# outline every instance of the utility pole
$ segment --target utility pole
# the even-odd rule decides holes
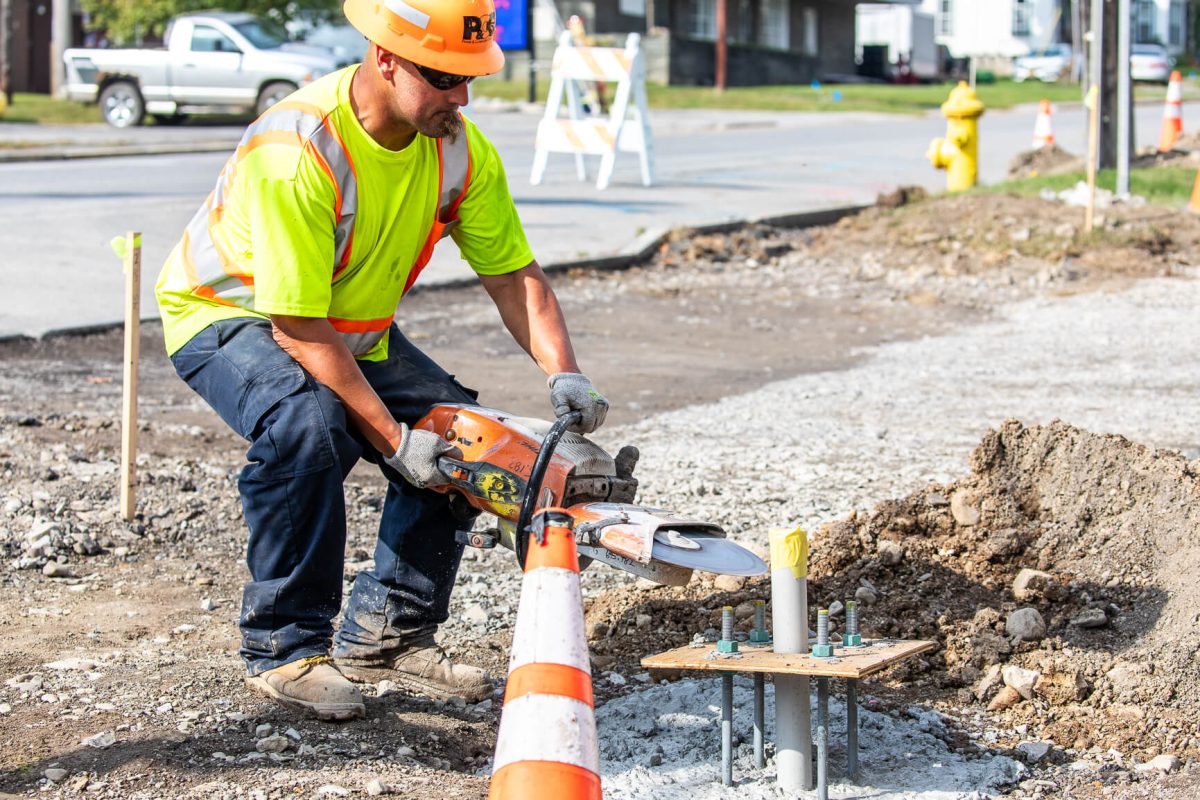
[[[65,68],[63,58],[63,53],[71,44],[72,18],[70,0],[51,0],[51,44],[50,63],[51,97],[65,97]]]
[[[12,0],[0,0],[0,94],[4,95],[8,105],[12,102],[11,80],[12,42],[11,32],[12,28]]]
[[[715,59],[715,89],[722,92],[726,87],[727,47],[726,34],[726,25],[727,17],[726,13],[727,5],[726,0],[716,0],[715,20],[716,32]]]
[[[1117,154],[1116,165],[1117,169],[1116,196],[1123,197],[1130,195],[1129,179],[1130,162],[1133,148],[1132,86],[1130,76],[1131,31],[1131,0],[1117,0],[1117,19],[1118,37],[1117,58],[1118,82],[1117,91]]]
[[[1117,0],[1092,0],[1101,5],[1102,20],[1100,52],[1101,71],[1100,82],[1100,120],[1099,165],[1101,169],[1115,168],[1117,160],[1117,122],[1118,118],[1117,99],[1118,73],[1117,64],[1118,27]]]

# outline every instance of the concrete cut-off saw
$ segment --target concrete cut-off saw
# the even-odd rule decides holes
[[[715,524],[681,516],[666,510],[633,504],[638,483],[632,474],[640,453],[633,446],[622,447],[615,458],[583,436],[566,430],[580,418],[575,411],[551,423],[478,406],[443,404],[435,407],[414,427],[434,432],[461,450],[463,459],[443,457],[438,464],[451,483],[436,490],[450,493],[451,507],[465,523],[484,511],[497,517],[498,526],[487,530],[463,530],[457,536],[466,545],[487,548],[500,544],[514,551],[522,567],[533,530],[534,511],[552,507],[564,509],[572,519],[581,569],[596,560],[664,585],[685,585],[694,570],[749,577],[767,572],[766,564],[752,552],[727,539],[724,530]]]

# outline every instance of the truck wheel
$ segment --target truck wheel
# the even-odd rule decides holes
[[[141,124],[145,116],[145,108],[143,99],[137,86],[130,81],[117,81],[107,85],[100,94],[98,103],[103,117],[108,124],[117,128],[133,127]]]
[[[275,81],[267,84],[260,93],[257,101],[256,112],[260,115],[293,92],[298,88],[295,84],[284,81]]]

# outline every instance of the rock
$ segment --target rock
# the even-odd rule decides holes
[[[21,692],[32,692],[36,691],[42,687],[44,683],[43,677],[35,673],[26,673],[12,677],[5,682],[7,686]]]
[[[753,617],[755,613],[755,605],[749,602],[745,602],[738,605],[734,608],[734,612],[735,620],[744,620]]]
[[[646,764],[650,767],[657,767],[662,765],[663,761],[663,754],[656,752],[650,755]]]
[[[1021,697],[1028,700],[1032,698],[1034,686],[1040,676],[1039,672],[1012,665],[1002,668],[1002,678],[1006,687],[1016,690]]]
[[[396,754],[397,758],[411,758],[415,756],[415,751],[412,747],[406,746],[402,746],[397,749]]]
[[[647,629],[651,626],[652,618],[649,614],[638,614],[635,618],[635,624],[638,629]]]
[[[365,789],[368,795],[373,797],[392,793],[391,787],[378,779],[373,779],[366,784]]]
[[[997,531],[990,535],[985,543],[984,548],[992,558],[1004,558],[1018,555],[1023,551],[1025,546],[1016,529],[1008,528]]]
[[[481,625],[486,623],[489,616],[487,611],[481,605],[470,605],[463,613],[462,617],[465,622],[474,625]]]
[[[1034,569],[1022,568],[1018,573],[1013,583],[1012,594],[1016,600],[1023,602],[1043,596],[1052,583],[1053,579],[1049,573]]]
[[[877,547],[877,552],[881,562],[887,566],[894,566],[899,564],[903,560],[904,554],[902,547],[898,543],[888,540],[879,540]]]
[[[877,594],[869,588],[860,586],[856,590],[854,595],[856,602],[866,606],[873,606],[877,601]]]
[[[992,695],[1003,683],[1001,675],[1001,668],[999,664],[992,664],[987,670],[976,685],[974,692],[974,696],[979,702],[983,702],[985,698]]]
[[[58,671],[68,671],[73,670],[86,671],[90,671],[101,665],[97,661],[85,658],[73,657],[43,664],[46,668]]]
[[[1085,629],[1092,629],[1104,627],[1109,624],[1109,618],[1103,609],[1097,608],[1090,608],[1085,610],[1070,620],[1070,624],[1077,627]]]
[[[256,726],[254,734],[257,739],[265,738],[271,736],[274,730],[272,725],[268,723],[263,723]]]
[[[479,713],[487,713],[493,708],[493,700],[489,698],[478,703],[474,706],[474,710]]]
[[[200,602],[199,606],[202,611],[207,612],[213,611],[216,607],[216,603],[210,598],[203,598]]]
[[[89,747],[97,749],[105,749],[115,744],[116,740],[115,734],[110,731],[104,731],[83,739],[81,743]]]
[[[1091,684],[1082,672],[1068,671],[1054,671],[1043,674],[1037,682],[1036,690],[1037,694],[1055,705],[1068,705],[1086,699],[1091,692]]]
[[[1013,706],[1021,700],[1021,695],[1017,690],[1007,686],[1003,686],[991,701],[987,707],[989,711],[998,711],[1005,710]]]
[[[603,638],[609,635],[610,628],[606,623],[600,622],[588,623],[587,630],[587,639],[594,639]]]
[[[1030,607],[1025,607],[1016,610],[1009,614],[1005,624],[1005,631],[1008,636],[1024,641],[1040,641],[1046,635],[1046,624],[1041,614],[1037,609]]]
[[[300,732],[294,728],[289,728],[285,731],[285,735],[292,740],[297,742],[301,740],[302,736]]]
[[[1035,741],[1031,742],[1022,742],[1017,746],[1017,750],[1024,755],[1027,762],[1033,764],[1039,763],[1048,755],[1052,748],[1052,742],[1044,741]]]
[[[722,575],[718,575],[714,580],[714,587],[717,591],[728,592],[734,592],[741,591],[745,585],[747,580],[744,576]]]
[[[264,753],[281,753],[289,749],[291,742],[286,736],[279,734],[273,734],[258,739],[255,745],[256,751]]]
[[[316,790],[316,796],[338,796],[340,797],[349,796],[350,792],[345,788],[335,784],[324,784]]]
[[[836,618],[844,612],[844,605],[840,600],[835,600],[830,603],[828,610],[830,618]]]
[[[43,567],[42,572],[44,576],[52,578],[67,578],[74,577],[69,568],[64,564],[53,560],[47,562]]]
[[[1175,756],[1170,754],[1160,754],[1149,761],[1142,764],[1136,765],[1135,770],[1139,772],[1144,772],[1157,771],[1164,774],[1168,773],[1176,769],[1179,763],[1179,759]]]
[[[609,672],[605,674],[606,679],[611,685],[618,686],[623,686],[627,684],[627,679],[618,673],[614,672]]]
[[[5,702],[0,702],[0,715],[6,715],[11,713],[12,709],[11,705]]]
[[[43,774],[45,778],[56,783],[63,780],[70,774],[68,770],[61,768],[52,767],[45,770]]]
[[[950,502],[951,513],[956,523],[961,526],[970,527],[977,525],[980,520],[981,514],[973,495],[964,491],[954,492]]]
[[[933,508],[938,508],[947,506],[949,503],[944,494],[937,492],[930,492],[926,497],[926,503]]]

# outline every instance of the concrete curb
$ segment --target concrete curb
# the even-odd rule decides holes
[[[697,226],[681,226],[646,231],[618,254],[542,265],[543,270],[549,274],[563,273],[574,270],[624,270],[646,262],[675,234],[684,232],[706,234],[727,233],[753,225],[764,225],[783,228],[805,228],[832,224],[845,217],[873,207],[868,204],[835,207],[749,219],[734,220]],[[108,332],[123,327],[123,320],[82,326],[53,329],[38,336],[16,334],[0,336],[0,346],[9,344],[44,341],[65,337],[90,335]],[[461,288],[477,285],[477,279],[472,277],[441,282],[435,284],[414,286],[410,293],[422,293]],[[142,318],[141,323],[159,323],[158,316]]]
[[[221,142],[188,142],[132,145],[80,146],[70,150],[59,150],[43,147],[0,149],[0,163],[12,163],[100,158],[201,153],[224,151],[231,151],[237,144],[236,140]]]

